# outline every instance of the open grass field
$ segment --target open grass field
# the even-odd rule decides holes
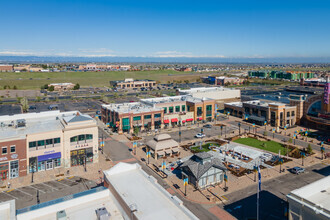
[[[252,138],[241,138],[234,141],[234,142],[246,145],[257,148],[279,154],[279,150],[281,150],[281,155],[285,155],[286,153],[286,148],[281,144],[277,142],[271,141],[262,141]],[[265,147],[264,145],[265,143]]]
[[[109,81],[118,80],[122,80],[126,78],[143,79],[148,79],[157,80],[163,83],[167,83],[167,81],[180,80],[190,80],[191,83],[195,81],[203,74],[195,73],[193,74],[180,72],[171,70],[160,70],[158,71],[125,71],[117,72],[113,71],[107,72],[51,72],[47,73],[43,72],[23,72],[17,73],[13,72],[5,73],[0,73],[0,89],[3,89],[4,85],[9,85],[12,89],[15,84],[18,89],[39,89],[43,85],[51,83],[59,83],[64,82],[79,83],[83,87],[90,86],[97,87],[110,86]]]

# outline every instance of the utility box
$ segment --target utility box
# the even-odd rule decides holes
[[[62,211],[58,211],[56,215],[56,219],[59,220],[67,220],[67,216],[65,210],[60,210]]]
[[[105,207],[103,207],[96,210],[97,219],[100,220],[110,220],[111,215],[110,214]]]

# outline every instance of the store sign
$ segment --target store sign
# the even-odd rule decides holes
[[[1,159],[0,157],[0,161],[5,161],[9,159],[6,157],[2,157]]]
[[[46,151],[45,150],[44,155],[48,154],[55,153],[55,150],[50,150],[52,151]]]
[[[76,145],[75,149],[76,148],[88,147],[89,145],[87,142],[86,144]]]
[[[18,158],[18,155],[17,154],[13,154],[12,153],[11,158],[14,159]]]
[[[324,104],[329,104],[330,90],[330,84],[328,81],[325,85],[324,90]]]

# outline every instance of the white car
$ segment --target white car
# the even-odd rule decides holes
[[[201,133],[199,133],[194,136],[197,138],[201,138],[205,137],[205,134]]]

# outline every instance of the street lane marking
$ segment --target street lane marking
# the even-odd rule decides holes
[[[18,189],[15,189],[18,191],[30,196],[34,196],[31,194]]]
[[[5,192],[1,192],[4,193],[6,195],[7,195],[13,198],[18,200],[18,198]]]
[[[57,192],[58,190],[58,189],[49,185],[48,185],[44,183],[40,183],[42,184],[56,190]]]
[[[14,189],[10,189],[12,190],[5,191],[8,193],[14,191]]]
[[[69,187],[69,185],[62,183],[57,181],[57,183],[58,183],[66,187]]]
[[[45,191],[44,191],[32,186],[28,186],[26,187],[30,187],[34,189],[43,193],[45,193]]]
[[[68,179],[71,179],[75,177],[76,176],[70,176],[72,177],[68,177]]]
[[[58,182],[64,180],[64,178],[59,179],[57,180]]]

